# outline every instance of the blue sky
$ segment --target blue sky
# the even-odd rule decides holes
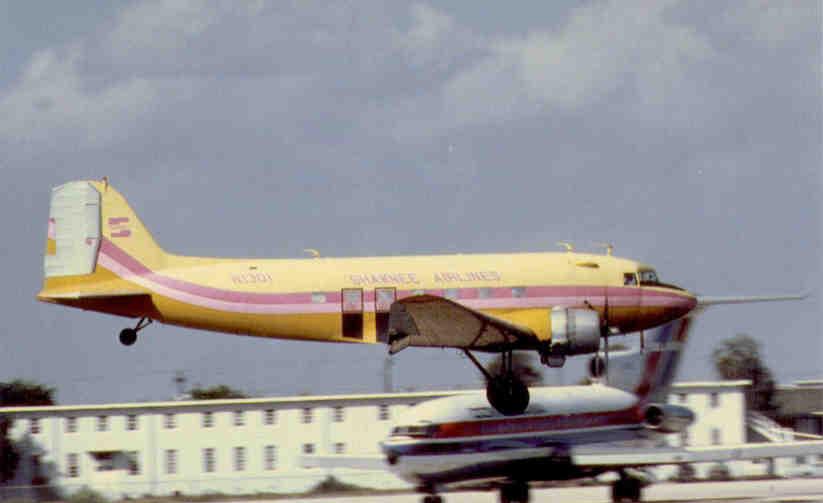
[[[256,394],[324,393],[380,390],[385,349],[242,338],[153,325],[133,348],[121,348],[115,338],[125,320],[37,303],[50,188],[71,179],[110,177],[166,249],[180,254],[273,257],[298,257],[306,247],[330,256],[455,252],[553,251],[558,240],[574,241],[582,250],[604,240],[616,244],[616,254],[655,264],[663,279],[707,295],[813,292],[813,297],[799,303],[718,308],[705,314],[695,329],[680,378],[713,379],[710,356],[718,341],[742,332],[761,342],[766,361],[781,381],[822,377],[823,338],[821,332],[821,15],[819,2],[770,3],[616,2],[536,2],[478,7],[476,3],[336,2],[331,3],[140,1],[117,3],[87,1],[63,5],[50,2],[6,3],[0,21],[3,61],[0,73],[0,167],[5,175],[0,219],[7,234],[0,291],[5,313],[0,346],[0,380],[25,377],[56,386],[61,403],[163,399],[171,395],[174,372],[183,370],[192,384],[230,384]],[[477,372],[452,351],[408,350],[395,357],[395,384],[402,389],[478,385]],[[547,371],[548,382],[577,380],[581,365],[573,362],[562,374]]]

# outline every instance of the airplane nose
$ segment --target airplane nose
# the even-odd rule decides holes
[[[676,319],[688,314],[697,306],[697,297],[685,291],[681,291],[673,299],[667,311],[671,318],[672,319]]]

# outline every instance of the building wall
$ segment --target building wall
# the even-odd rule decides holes
[[[10,436],[26,451],[15,484],[31,484],[36,456],[40,473],[67,494],[85,486],[114,497],[150,495],[223,493],[227,494],[288,493],[308,490],[332,473],[342,481],[370,487],[408,487],[391,474],[339,469],[303,469],[299,462],[302,453],[363,455],[379,453],[379,442],[387,435],[394,419],[416,403],[457,392],[391,394],[126,404],[6,409],[2,412],[16,419]],[[745,442],[744,381],[675,384],[668,402],[689,407],[697,416],[686,437],[677,434],[669,435],[671,445],[682,445],[684,440],[692,446]],[[734,462],[726,464],[734,476],[768,473],[767,463]],[[657,472],[658,479],[668,479],[677,473],[677,467],[660,467]],[[713,463],[695,465],[698,476],[705,477]],[[206,449],[211,449],[213,468],[206,470]],[[274,450],[274,463],[267,466],[267,448]],[[76,471],[68,464],[72,458],[77,462]],[[270,425],[267,421],[267,414],[274,414]],[[204,418],[211,414],[211,424]],[[169,468],[172,455],[174,469]]]

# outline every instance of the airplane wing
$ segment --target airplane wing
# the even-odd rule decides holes
[[[347,468],[363,470],[382,471],[388,471],[388,467],[385,456],[377,454],[369,456],[335,455],[304,455],[299,458],[299,464],[304,468]]]
[[[469,349],[494,350],[504,347],[514,349],[519,345],[526,346],[537,341],[538,337],[531,329],[480,312],[443,297],[428,295],[419,295],[400,299],[391,305],[389,320],[389,354],[394,354],[410,346],[445,347]]]
[[[790,442],[754,443],[717,446],[647,448],[573,448],[571,455],[574,464],[587,467],[635,467],[672,464],[682,464],[700,462],[741,460],[758,458],[787,457],[823,454],[823,441],[797,441]]]

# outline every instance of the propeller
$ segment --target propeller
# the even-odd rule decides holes
[[[604,288],[604,310],[603,319],[601,323],[601,337],[604,341],[604,365],[603,374],[604,372],[607,385],[609,381],[609,323],[608,325],[609,318],[609,306],[607,290]]]

